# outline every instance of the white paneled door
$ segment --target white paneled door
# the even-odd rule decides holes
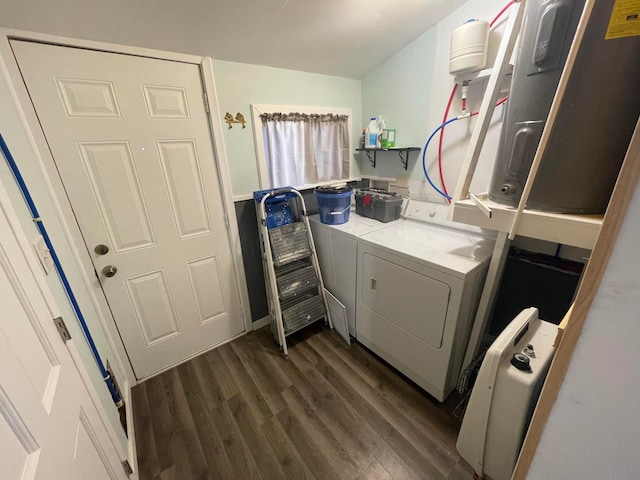
[[[53,318],[59,314],[46,285],[39,265],[17,222],[15,215],[9,206],[4,190],[0,185],[0,480],[127,480],[119,456],[104,427],[103,420],[105,414],[94,405],[70,354],[54,326]]]
[[[218,175],[203,97],[203,90],[199,66],[194,64],[12,40],[12,47],[105,295],[137,377],[144,378],[233,337],[243,331],[244,327]]]

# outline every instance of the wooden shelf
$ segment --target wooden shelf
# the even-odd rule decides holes
[[[561,244],[574,246],[591,250],[594,245],[602,225],[603,215],[586,215],[564,214],[524,209],[522,218],[516,231],[516,235],[539,239]],[[518,210],[480,196],[481,204],[492,212],[490,217],[478,207],[474,201],[470,199],[454,201],[451,207],[453,220],[459,222],[508,233],[512,226]]]

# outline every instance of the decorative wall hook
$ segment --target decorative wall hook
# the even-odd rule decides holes
[[[231,129],[233,123],[241,123],[243,129],[246,128],[245,123],[246,125],[246,121],[241,113],[237,113],[237,114],[234,121],[233,115],[228,112],[227,112],[224,118],[225,118],[225,122],[229,124],[229,129]]]

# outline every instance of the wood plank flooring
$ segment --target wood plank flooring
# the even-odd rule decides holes
[[[451,415],[452,401],[441,405],[357,343],[349,347],[334,333],[318,325],[290,337],[289,361],[280,355],[267,328],[251,333],[136,386],[132,392],[140,480],[315,479],[403,480],[408,479],[470,479],[473,473],[454,448],[460,423]]]

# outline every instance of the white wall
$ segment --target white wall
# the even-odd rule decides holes
[[[90,296],[81,279],[81,273],[76,263],[55,210],[37,157],[30,145],[28,136],[21,123],[19,115],[11,97],[7,79],[4,70],[0,67],[0,131],[23,175],[65,270],[105,365],[108,358],[123,389],[125,374],[118,367],[115,354],[110,347]],[[48,283],[95,387],[121,444],[122,451],[128,451],[127,439],[119,423],[118,414],[108,390],[94,361],[74,313],[58,276],[53,270],[47,277]],[[7,191],[28,238],[33,241],[39,234],[32,220],[26,204],[3,156],[0,154],[0,180]]]
[[[453,30],[471,17],[491,21],[507,2],[503,0],[470,0],[445,18],[379,68],[362,79],[363,128],[369,117],[384,114],[389,128],[397,128],[398,146],[412,146],[423,147],[429,135],[440,124],[454,81],[448,70],[450,35]],[[450,193],[454,190],[462,163],[475,122],[475,118],[459,120],[446,128],[443,150],[445,180]],[[472,191],[477,192],[487,190],[499,139],[501,108],[497,108],[472,185]],[[373,170],[364,156],[360,155],[359,162],[363,174],[389,176],[404,172],[397,157],[386,152],[382,160],[378,157],[378,166]],[[422,172],[421,151],[418,159],[412,154],[408,172],[411,179],[412,191],[433,200],[440,200],[440,196],[429,188]],[[503,15],[490,36],[490,46],[489,65],[493,64],[507,16]],[[429,174],[434,180],[439,178],[437,167],[437,138],[432,141],[426,156]],[[468,108],[474,111],[479,108],[485,84],[470,87]],[[451,110],[449,118],[460,113],[460,87]]]
[[[353,114],[352,123],[354,130],[352,134],[352,145],[358,145],[358,127],[361,123],[361,91],[360,80],[261,66],[214,60],[214,74],[225,143],[234,196],[250,194],[259,188],[257,167],[250,104],[265,104],[303,106],[317,106],[350,108]],[[234,117],[239,111],[248,122],[245,130],[237,123],[230,130],[224,122],[224,114],[229,111]],[[358,166],[354,164],[353,176],[359,176]]]
[[[637,315],[640,310],[640,252],[637,247],[640,236],[640,184],[636,190],[604,276],[586,320],[582,334],[579,339],[568,370],[542,436],[527,478],[534,479],[574,480],[629,479],[636,478],[640,469],[640,359],[638,348],[640,336],[640,322]]]
[[[383,65],[362,79],[362,107],[363,111],[361,131],[369,122],[370,117],[384,115],[387,128],[396,128],[396,146],[422,146],[426,140],[425,133],[430,126],[427,118],[431,105],[437,44],[437,28],[430,29]],[[395,176],[402,166],[396,153],[377,154],[376,168],[371,167],[364,154],[360,154],[361,169],[372,175],[385,176]],[[413,161],[408,168],[414,166]]]

